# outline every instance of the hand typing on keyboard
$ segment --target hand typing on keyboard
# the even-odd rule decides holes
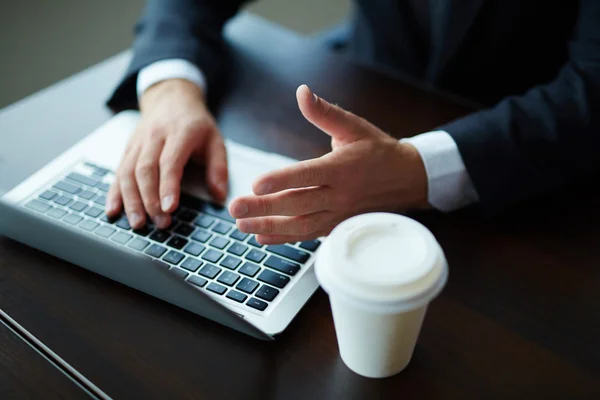
[[[284,169],[268,173],[253,183],[254,195],[239,197],[229,204],[230,214],[236,219],[239,231],[257,234],[257,240],[263,244],[276,244],[303,241],[327,235],[335,225],[354,215],[374,211],[399,211],[414,208],[428,207],[427,196],[427,178],[423,162],[417,150],[411,145],[399,142],[362,118],[329,103],[313,94],[307,86],[303,85],[297,91],[298,104],[305,118],[331,137],[332,151],[319,158],[300,162]]]
[[[171,223],[171,213],[179,206],[181,181],[185,165],[190,159],[206,165],[208,187],[217,201],[226,199],[228,177],[225,146],[213,117],[205,106],[202,91],[194,84],[180,80],[168,80],[159,83],[147,90],[140,99],[141,120],[127,148],[107,196],[106,213],[110,216],[117,216],[123,207],[133,228],[141,228],[145,223],[147,213],[158,228],[167,228]]]

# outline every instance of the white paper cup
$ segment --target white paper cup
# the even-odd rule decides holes
[[[346,365],[355,372],[366,377],[381,378],[397,374],[407,366],[411,358],[429,302],[441,291],[447,281],[448,269],[443,251],[429,230],[416,221],[402,215],[383,213],[369,213],[350,218],[336,227],[325,241],[317,256],[315,271],[320,284],[329,295],[341,357]]]

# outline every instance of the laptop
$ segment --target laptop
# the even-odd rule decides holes
[[[149,221],[143,229],[132,230],[125,215],[110,220],[104,213],[106,194],[127,143],[139,120],[139,112],[126,111],[116,115],[103,125],[5,194],[0,200],[0,234],[6,236],[241,332],[263,340],[271,340],[285,329],[318,287],[313,268],[314,257],[321,244],[321,240],[264,246],[257,242],[254,236],[240,232],[225,207],[211,202],[202,180],[203,173],[191,167],[186,170],[182,186],[181,203],[168,230],[159,230]],[[237,196],[251,193],[252,182],[261,174],[297,162],[292,159],[276,154],[263,152],[231,141],[226,141],[230,174],[230,200]]]

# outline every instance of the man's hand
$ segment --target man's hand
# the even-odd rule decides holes
[[[427,198],[427,179],[424,165],[416,149],[410,145],[399,142],[362,118],[329,103],[313,94],[307,85],[298,87],[297,96],[299,107],[305,118],[331,137],[332,152],[319,158],[300,162],[292,166],[261,176],[253,185],[254,195],[237,198],[229,206],[230,214],[237,219],[237,228],[244,232],[257,234],[257,240],[264,244],[270,244],[301,241],[326,235],[340,222],[354,215],[377,211],[398,211],[407,209],[428,207]]]
[[[224,200],[227,194],[228,175],[225,146],[214,119],[206,107],[201,89],[189,82],[181,80],[168,80],[156,84],[146,91],[140,100],[141,120],[125,151],[116,175],[116,179],[112,185],[107,196],[106,213],[110,216],[116,216],[123,206],[130,224],[134,229],[144,226],[147,213],[159,228],[167,228],[171,222],[170,214],[177,208],[180,196],[180,185],[185,166],[190,159],[206,165],[207,181],[211,192],[217,200]]]

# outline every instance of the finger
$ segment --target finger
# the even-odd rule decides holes
[[[267,245],[279,244],[301,242],[301,241],[312,240],[329,235],[333,228],[334,227],[329,227],[322,230],[306,235],[257,235],[256,239],[260,244]]]
[[[143,203],[141,199],[134,173],[135,164],[140,150],[136,150],[129,153],[124,160],[119,171],[118,180],[124,208],[130,225],[135,229],[141,228],[145,222],[145,215]]]
[[[232,201],[229,206],[229,212],[235,218],[247,218],[267,216],[292,216],[310,214],[329,209],[332,188],[326,187],[314,187],[292,190],[288,190],[274,194],[262,196],[246,196],[237,198]]]
[[[288,189],[328,185],[333,181],[334,175],[334,169],[329,162],[327,155],[322,157],[299,162],[288,167],[268,173],[258,178],[253,185],[253,190],[256,195],[264,195],[278,192]]]
[[[318,231],[331,224],[332,215],[328,210],[302,216],[286,217],[278,216],[238,219],[236,223],[238,229],[243,232],[248,233],[271,235],[307,235]]]
[[[314,94],[310,88],[306,85],[301,85],[297,90],[296,94],[299,107],[303,115],[307,120],[320,129],[342,144],[352,142],[362,138],[371,133],[377,131],[375,127],[362,118],[339,107],[330,103]]]
[[[107,199],[106,203],[105,210],[106,215],[110,217],[114,217],[121,211],[122,207],[122,201],[120,189],[120,184],[117,176],[111,185],[107,194]]]
[[[138,158],[135,168],[135,176],[143,203],[146,211],[158,228],[165,229],[171,224],[171,216],[162,212],[159,196],[159,169],[158,164],[161,152],[164,145],[164,139],[162,138],[150,138],[143,146]]]
[[[179,203],[181,186],[181,182],[185,166],[187,163],[193,150],[193,138],[192,133],[185,133],[180,135],[175,135],[168,138],[162,151],[159,161],[159,192],[162,211],[170,214],[176,209]]]
[[[207,170],[206,173],[210,191],[218,201],[222,201],[227,197],[228,189],[228,172],[226,148],[222,136],[216,131],[212,134],[211,134],[205,149]]]

